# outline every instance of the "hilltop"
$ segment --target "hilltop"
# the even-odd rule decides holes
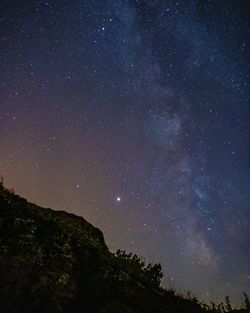
[[[185,313],[222,312],[249,312],[249,303],[246,297],[245,309],[230,311],[230,307],[213,308],[200,303],[194,296],[184,297],[176,294],[174,290],[165,290],[160,285],[162,274],[160,264],[145,264],[135,255],[120,250],[116,253],[110,252],[104,240],[102,232],[82,218],[69,213],[40,207],[27,201],[4,187],[1,182],[0,187],[0,311],[6,313],[84,313]]]

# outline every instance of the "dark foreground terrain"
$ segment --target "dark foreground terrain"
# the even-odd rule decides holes
[[[5,188],[0,183],[0,312],[7,313],[74,313],[169,313],[234,312],[249,312],[249,301],[245,295],[244,309],[232,310],[229,303],[218,306],[212,305],[206,306],[190,295],[185,297],[179,296],[172,290],[166,290],[160,287],[160,280],[162,276],[160,264],[145,264],[137,256],[120,251],[115,254],[110,252],[105,244],[102,232],[80,217],[65,212],[42,208],[30,203]]]

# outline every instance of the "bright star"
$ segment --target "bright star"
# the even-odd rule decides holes
[[[121,197],[118,196],[116,199],[117,202],[120,202],[121,201]]]

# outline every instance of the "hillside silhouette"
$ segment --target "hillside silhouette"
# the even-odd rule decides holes
[[[120,249],[115,253],[110,252],[104,240],[102,232],[82,218],[63,211],[55,211],[32,204],[7,189],[0,182],[0,312],[9,313],[108,313],[164,313],[243,312],[249,312],[250,305],[247,295],[241,309],[232,309],[229,297],[225,302],[218,305],[213,304],[207,305],[198,301],[198,299],[189,294],[185,296],[178,295],[174,290],[167,290],[161,287],[162,272],[160,264],[145,264],[136,254],[129,254]]]

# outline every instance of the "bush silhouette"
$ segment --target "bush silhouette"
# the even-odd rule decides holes
[[[149,263],[147,266],[144,261],[139,258],[136,254],[128,253],[127,254],[125,250],[117,250],[115,254],[116,258],[122,263],[124,269],[130,274],[138,279],[140,279],[142,283],[144,283],[157,287],[159,287],[163,276],[161,265],[160,263],[155,264]]]

